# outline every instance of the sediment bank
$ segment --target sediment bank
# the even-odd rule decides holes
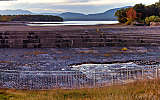
[[[153,27],[143,26],[139,27],[121,26],[108,26],[103,25],[101,26],[65,26],[45,27],[40,27],[34,26],[36,27],[30,26],[4,26],[0,27],[0,47],[3,48],[85,48],[94,47],[119,46],[159,46],[160,44],[160,27]]]
[[[160,45],[160,31],[160,27],[142,27],[120,26],[111,26],[103,25],[101,26],[68,26],[42,27],[20,26],[1,26],[0,29],[0,54],[1,52],[0,59],[1,78],[0,82],[1,86],[0,88],[5,88],[28,89],[47,89],[56,88],[64,86],[66,82],[70,82],[69,87],[75,86],[74,84],[79,86],[79,83],[84,83],[85,81],[84,80],[90,80],[86,81],[94,85],[95,79],[91,80],[87,78],[80,72],[79,72],[83,77],[83,81],[79,76],[77,78],[77,71],[73,71],[75,72],[69,74],[75,74],[70,77],[66,71],[72,71],[70,65],[82,64],[86,62],[92,62],[101,64],[108,62],[112,63],[116,62],[120,62],[137,61],[136,64],[143,64],[152,65],[156,64],[160,62]],[[117,76],[113,75],[109,78],[113,79],[109,81],[114,81]],[[65,75],[60,73],[60,76],[55,75],[56,72],[65,72]],[[153,69],[153,73],[158,70]],[[123,50],[124,46],[127,49]],[[140,74],[137,74],[137,79]],[[39,73],[43,71],[45,73]],[[51,73],[53,71],[54,73]],[[57,80],[57,82],[54,81]]]

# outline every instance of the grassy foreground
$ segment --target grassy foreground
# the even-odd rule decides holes
[[[66,90],[56,89],[58,90],[40,91],[36,91],[18,90],[14,90],[6,89],[8,90],[2,89],[0,91],[0,100],[160,100],[160,80],[152,80],[148,81],[140,81],[119,86],[111,86],[103,88],[85,89]]]

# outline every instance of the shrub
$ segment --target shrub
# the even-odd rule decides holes
[[[117,13],[116,11],[115,16],[117,16],[117,18],[120,23],[124,23],[128,25],[132,24],[135,20],[137,18],[136,15],[136,11],[132,8],[122,8],[124,9],[117,10]]]
[[[135,19],[127,18],[127,22],[124,24],[129,25],[133,24],[134,20]]]
[[[158,16],[149,16],[151,17],[146,17],[145,22],[147,25],[150,25],[150,22],[160,22],[160,17]]]
[[[124,17],[120,18],[118,18],[118,21],[121,23],[126,23],[127,22],[127,18],[126,17],[122,18]]]
[[[127,51],[129,49],[125,48],[120,49],[123,51]]]
[[[115,16],[117,16],[118,21],[121,23],[126,23],[127,21],[127,16],[126,12],[128,11],[128,8],[122,8],[124,9],[117,10],[117,13],[116,11]]]

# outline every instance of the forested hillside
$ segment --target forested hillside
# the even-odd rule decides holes
[[[63,18],[59,17],[59,16],[45,15],[0,15],[0,20],[1,22],[16,21],[63,21]]]

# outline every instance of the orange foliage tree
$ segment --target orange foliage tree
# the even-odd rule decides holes
[[[132,19],[136,19],[137,15],[136,17],[137,14],[136,11],[132,8],[130,8],[127,13],[127,18]]]
[[[133,23],[137,17],[136,15],[137,15],[136,11],[132,8],[130,8],[126,13],[127,17],[127,20],[126,24],[129,25]]]

